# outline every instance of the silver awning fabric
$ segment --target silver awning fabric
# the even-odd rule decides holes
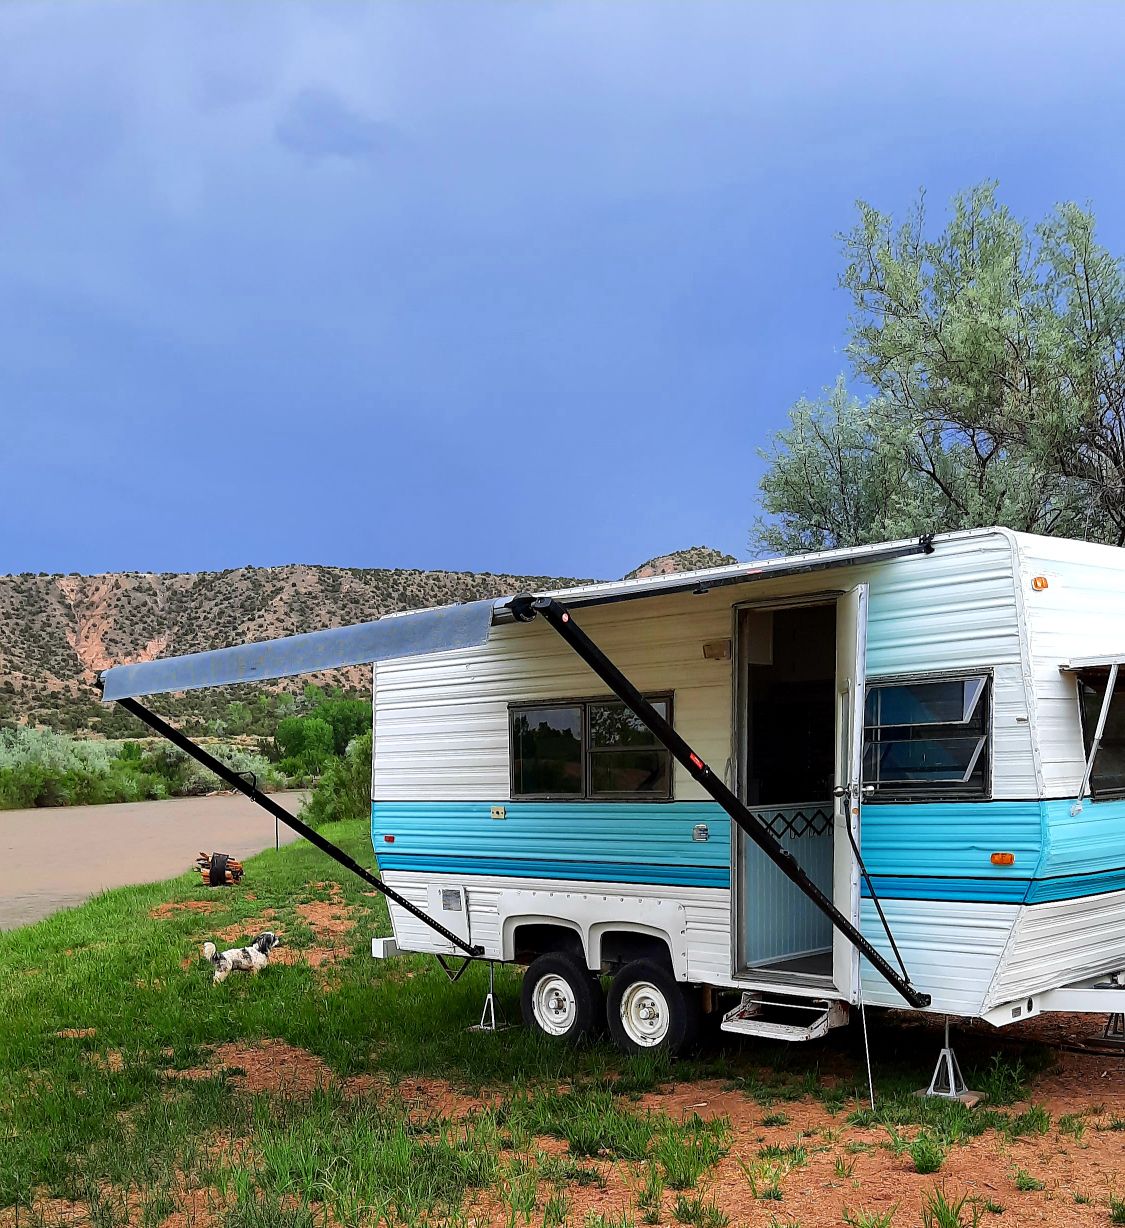
[[[1074,657],[1059,666],[1060,670],[1067,672],[1079,671],[1089,669],[1103,669],[1113,665],[1125,666],[1125,649],[1120,649],[1099,654]]]
[[[344,666],[479,646],[488,639],[494,604],[490,599],[439,609],[386,616],[376,621],[148,662],[111,667],[102,674],[103,698],[108,701],[131,697],[266,680]]]

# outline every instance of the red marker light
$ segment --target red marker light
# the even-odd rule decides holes
[[[392,834],[385,834],[383,838],[386,843],[391,844],[395,843],[395,836]]]

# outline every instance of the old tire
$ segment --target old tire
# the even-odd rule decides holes
[[[702,1008],[698,992],[690,986],[678,982],[668,967],[655,961],[642,959],[626,964],[614,977],[607,999],[607,1014],[610,1033],[617,1047],[628,1054],[662,1050],[674,1055],[693,1049],[698,1040],[702,1017]]]
[[[538,956],[525,971],[521,991],[521,1012],[525,1025],[551,1038],[577,1043],[597,1033],[604,1015],[604,996],[601,984],[578,957],[561,951]]]

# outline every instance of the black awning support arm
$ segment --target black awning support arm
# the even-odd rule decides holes
[[[115,701],[164,738],[214,773],[225,783],[243,794],[383,895],[426,925],[469,957],[478,957],[484,954],[483,948],[466,942],[383,882],[343,850],[287,810],[257,787],[256,782],[248,781],[189,738],[132,698],[124,697]]]
[[[899,973],[843,914],[766,827],[646,699],[600,648],[576,625],[568,610],[554,598],[516,597],[508,605],[517,621],[530,622],[539,614],[649,730],[672,755],[770,859],[829,919],[834,926],[911,1006],[921,1009],[930,1005],[931,996],[914,988],[907,977]]]

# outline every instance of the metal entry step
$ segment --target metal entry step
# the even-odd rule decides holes
[[[809,1041],[824,1036],[831,1028],[842,1026],[848,1022],[847,1004],[839,1000],[821,999],[792,999],[766,993],[748,991],[743,994],[742,1002],[724,1015],[721,1027],[723,1031],[795,1042]]]

